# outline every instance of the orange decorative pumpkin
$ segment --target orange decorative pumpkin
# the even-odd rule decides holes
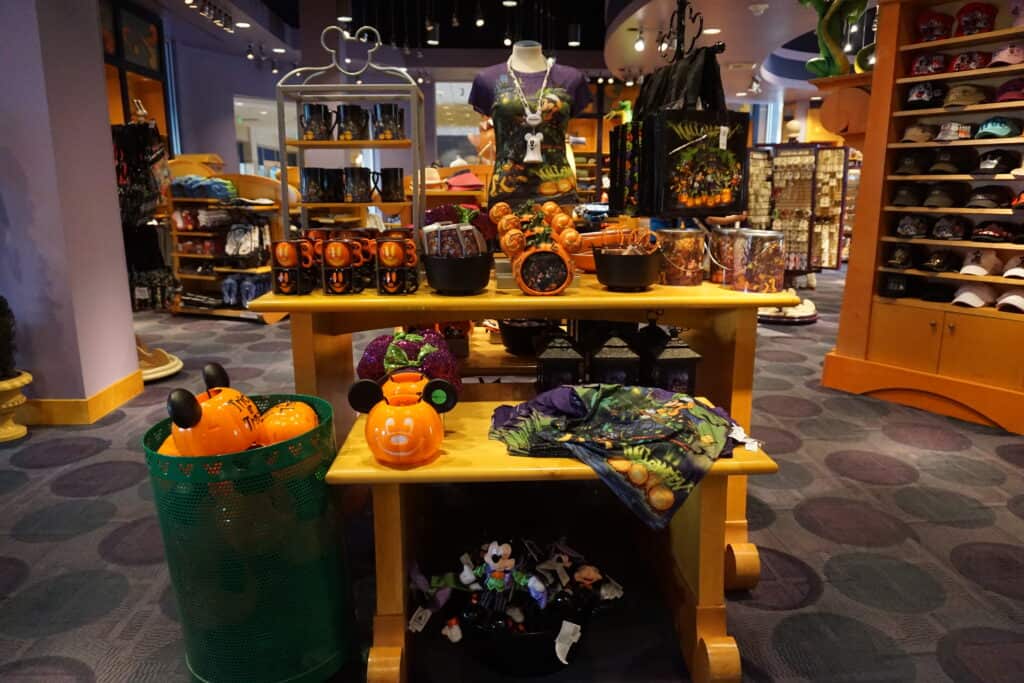
[[[278,266],[285,268],[293,268],[297,266],[298,262],[298,251],[293,243],[286,241],[281,241],[274,244],[274,257]]]
[[[497,231],[500,238],[511,230],[517,230],[521,229],[521,219],[517,216],[513,214],[509,214],[500,219],[497,225]]]
[[[414,371],[399,371],[391,374],[382,386],[382,390],[385,398],[390,398],[399,395],[405,394],[417,396],[421,395],[427,382],[427,378],[422,373]]]
[[[514,229],[504,234],[501,238],[500,243],[502,250],[510,259],[514,259],[517,255],[521,253],[525,247],[525,235],[520,229]]]
[[[575,224],[571,216],[564,213],[559,213],[551,217],[550,221],[550,225],[553,231],[556,235],[560,235],[565,230],[569,228],[573,228]]]
[[[358,411],[367,413],[364,435],[371,452],[380,463],[396,467],[411,467],[424,464],[434,459],[439,452],[444,432],[439,413],[449,411],[457,401],[454,387],[444,380],[434,379],[424,384],[418,393],[400,393],[386,397],[381,386],[371,380],[362,380],[354,384],[349,391],[349,403]],[[407,373],[413,375],[423,376],[418,373]]]
[[[260,414],[251,400],[235,391],[227,388],[214,388],[207,391],[208,396],[202,403],[192,393],[182,389],[173,390],[168,398],[167,407],[172,419],[172,433],[177,450],[181,455],[190,456],[219,455],[244,451],[259,440],[260,430]]]
[[[556,202],[548,200],[541,205],[541,210],[544,215],[547,222],[549,222],[553,217],[561,212],[560,206]]]
[[[296,401],[285,401],[270,408],[261,415],[260,426],[260,436],[259,443],[264,446],[273,444],[288,440],[306,433],[317,426],[319,422],[315,411],[308,404]]]
[[[496,202],[490,209],[488,215],[492,222],[496,224],[501,220],[501,218],[512,213],[510,205],[506,202]]]
[[[174,442],[174,435],[170,434],[163,442],[157,451],[159,454],[171,456],[180,456],[180,455]]]

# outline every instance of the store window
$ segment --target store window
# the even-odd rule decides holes
[[[481,129],[482,117],[467,103],[471,82],[440,82],[436,84],[437,160],[443,166],[485,163],[480,160],[482,156],[493,161],[493,149],[489,142],[493,142],[493,135]]]
[[[277,103],[273,100],[236,96],[234,102],[235,126],[240,165],[239,172],[277,178],[277,172],[280,166],[279,133],[278,128]],[[296,112],[293,107],[285,107],[286,130],[297,130]],[[297,163],[297,155],[293,150],[289,154],[288,165],[294,167]]]

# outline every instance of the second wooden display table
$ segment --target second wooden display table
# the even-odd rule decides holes
[[[363,436],[365,416],[358,419],[325,478],[332,485],[368,484],[372,487],[373,499],[377,605],[367,679],[372,683],[398,683],[407,679],[406,626],[409,620],[406,569],[413,559],[411,521],[418,517],[411,508],[410,488],[416,485],[589,480],[598,478],[591,468],[575,459],[510,456],[504,444],[487,438],[491,415],[499,402],[461,403],[447,416],[441,454],[432,463],[411,469],[393,469],[377,463]],[[730,458],[719,458],[674,517],[664,538],[672,563],[665,577],[664,595],[673,615],[679,643],[694,682],[740,682],[740,651],[726,629],[724,589],[724,555],[720,552],[725,540],[728,483],[740,476],[774,473],[778,465],[763,453],[739,447]]]

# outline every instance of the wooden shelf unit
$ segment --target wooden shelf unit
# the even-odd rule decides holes
[[[1024,245],[957,240],[905,239],[889,235],[891,213],[1014,217],[1013,209],[898,207],[887,204],[896,184],[909,181],[1017,182],[1014,176],[979,177],[972,174],[936,177],[925,174],[907,177],[891,174],[901,150],[953,147],[1018,148],[1024,144],[1024,135],[1013,138],[900,143],[903,125],[889,125],[892,118],[908,119],[932,117],[954,120],[959,116],[1024,111],[1024,102],[987,103],[959,108],[903,109],[909,84],[937,81],[953,84],[978,83],[991,86],[1024,73],[1024,64],[926,76],[909,76],[907,70],[915,53],[943,52],[953,55],[980,44],[988,51],[1024,37],[1024,26],[924,43],[913,42],[913,26],[922,7],[937,4],[928,0],[889,0],[879,4],[876,61],[874,70],[856,226],[835,349],[826,355],[821,383],[826,387],[861,394],[1024,434],[1024,364],[1007,365],[1005,359],[1024,347],[1024,316],[990,308],[974,309],[910,298],[891,299],[877,295],[888,268],[879,266],[893,242],[941,248],[978,248],[1020,253]],[[915,277],[962,282],[984,282],[1002,289],[1024,285],[1021,279],[892,269]],[[996,2],[1001,17],[1010,14],[1007,0]]]
[[[217,317],[249,320],[261,322],[265,324],[274,324],[284,319],[288,315],[285,313],[262,313],[245,309],[223,308],[211,308],[211,309],[179,305],[172,311],[176,314],[203,315]]]
[[[1011,174],[981,175],[971,174],[954,174],[944,175],[940,174],[932,175],[904,175],[890,174],[886,179],[894,182],[907,181],[944,182],[951,181],[988,182],[1003,182],[1007,181],[1016,182],[1024,182],[1024,177]]]
[[[411,140],[407,139],[387,140],[311,140],[289,139],[285,142],[289,146],[304,149],[406,149],[411,147]]]
[[[176,258],[199,259],[203,259],[212,260],[218,257],[208,254],[196,254],[180,252],[176,252],[172,254]]]

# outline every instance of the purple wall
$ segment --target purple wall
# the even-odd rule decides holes
[[[0,3],[0,63],[19,67],[0,70],[0,199],[0,290],[9,300],[18,320],[18,365],[35,375],[29,395],[50,398],[84,398],[138,370],[117,199],[99,31],[81,31],[81,27],[98,26],[97,0],[68,3],[58,0],[5,0]]]

